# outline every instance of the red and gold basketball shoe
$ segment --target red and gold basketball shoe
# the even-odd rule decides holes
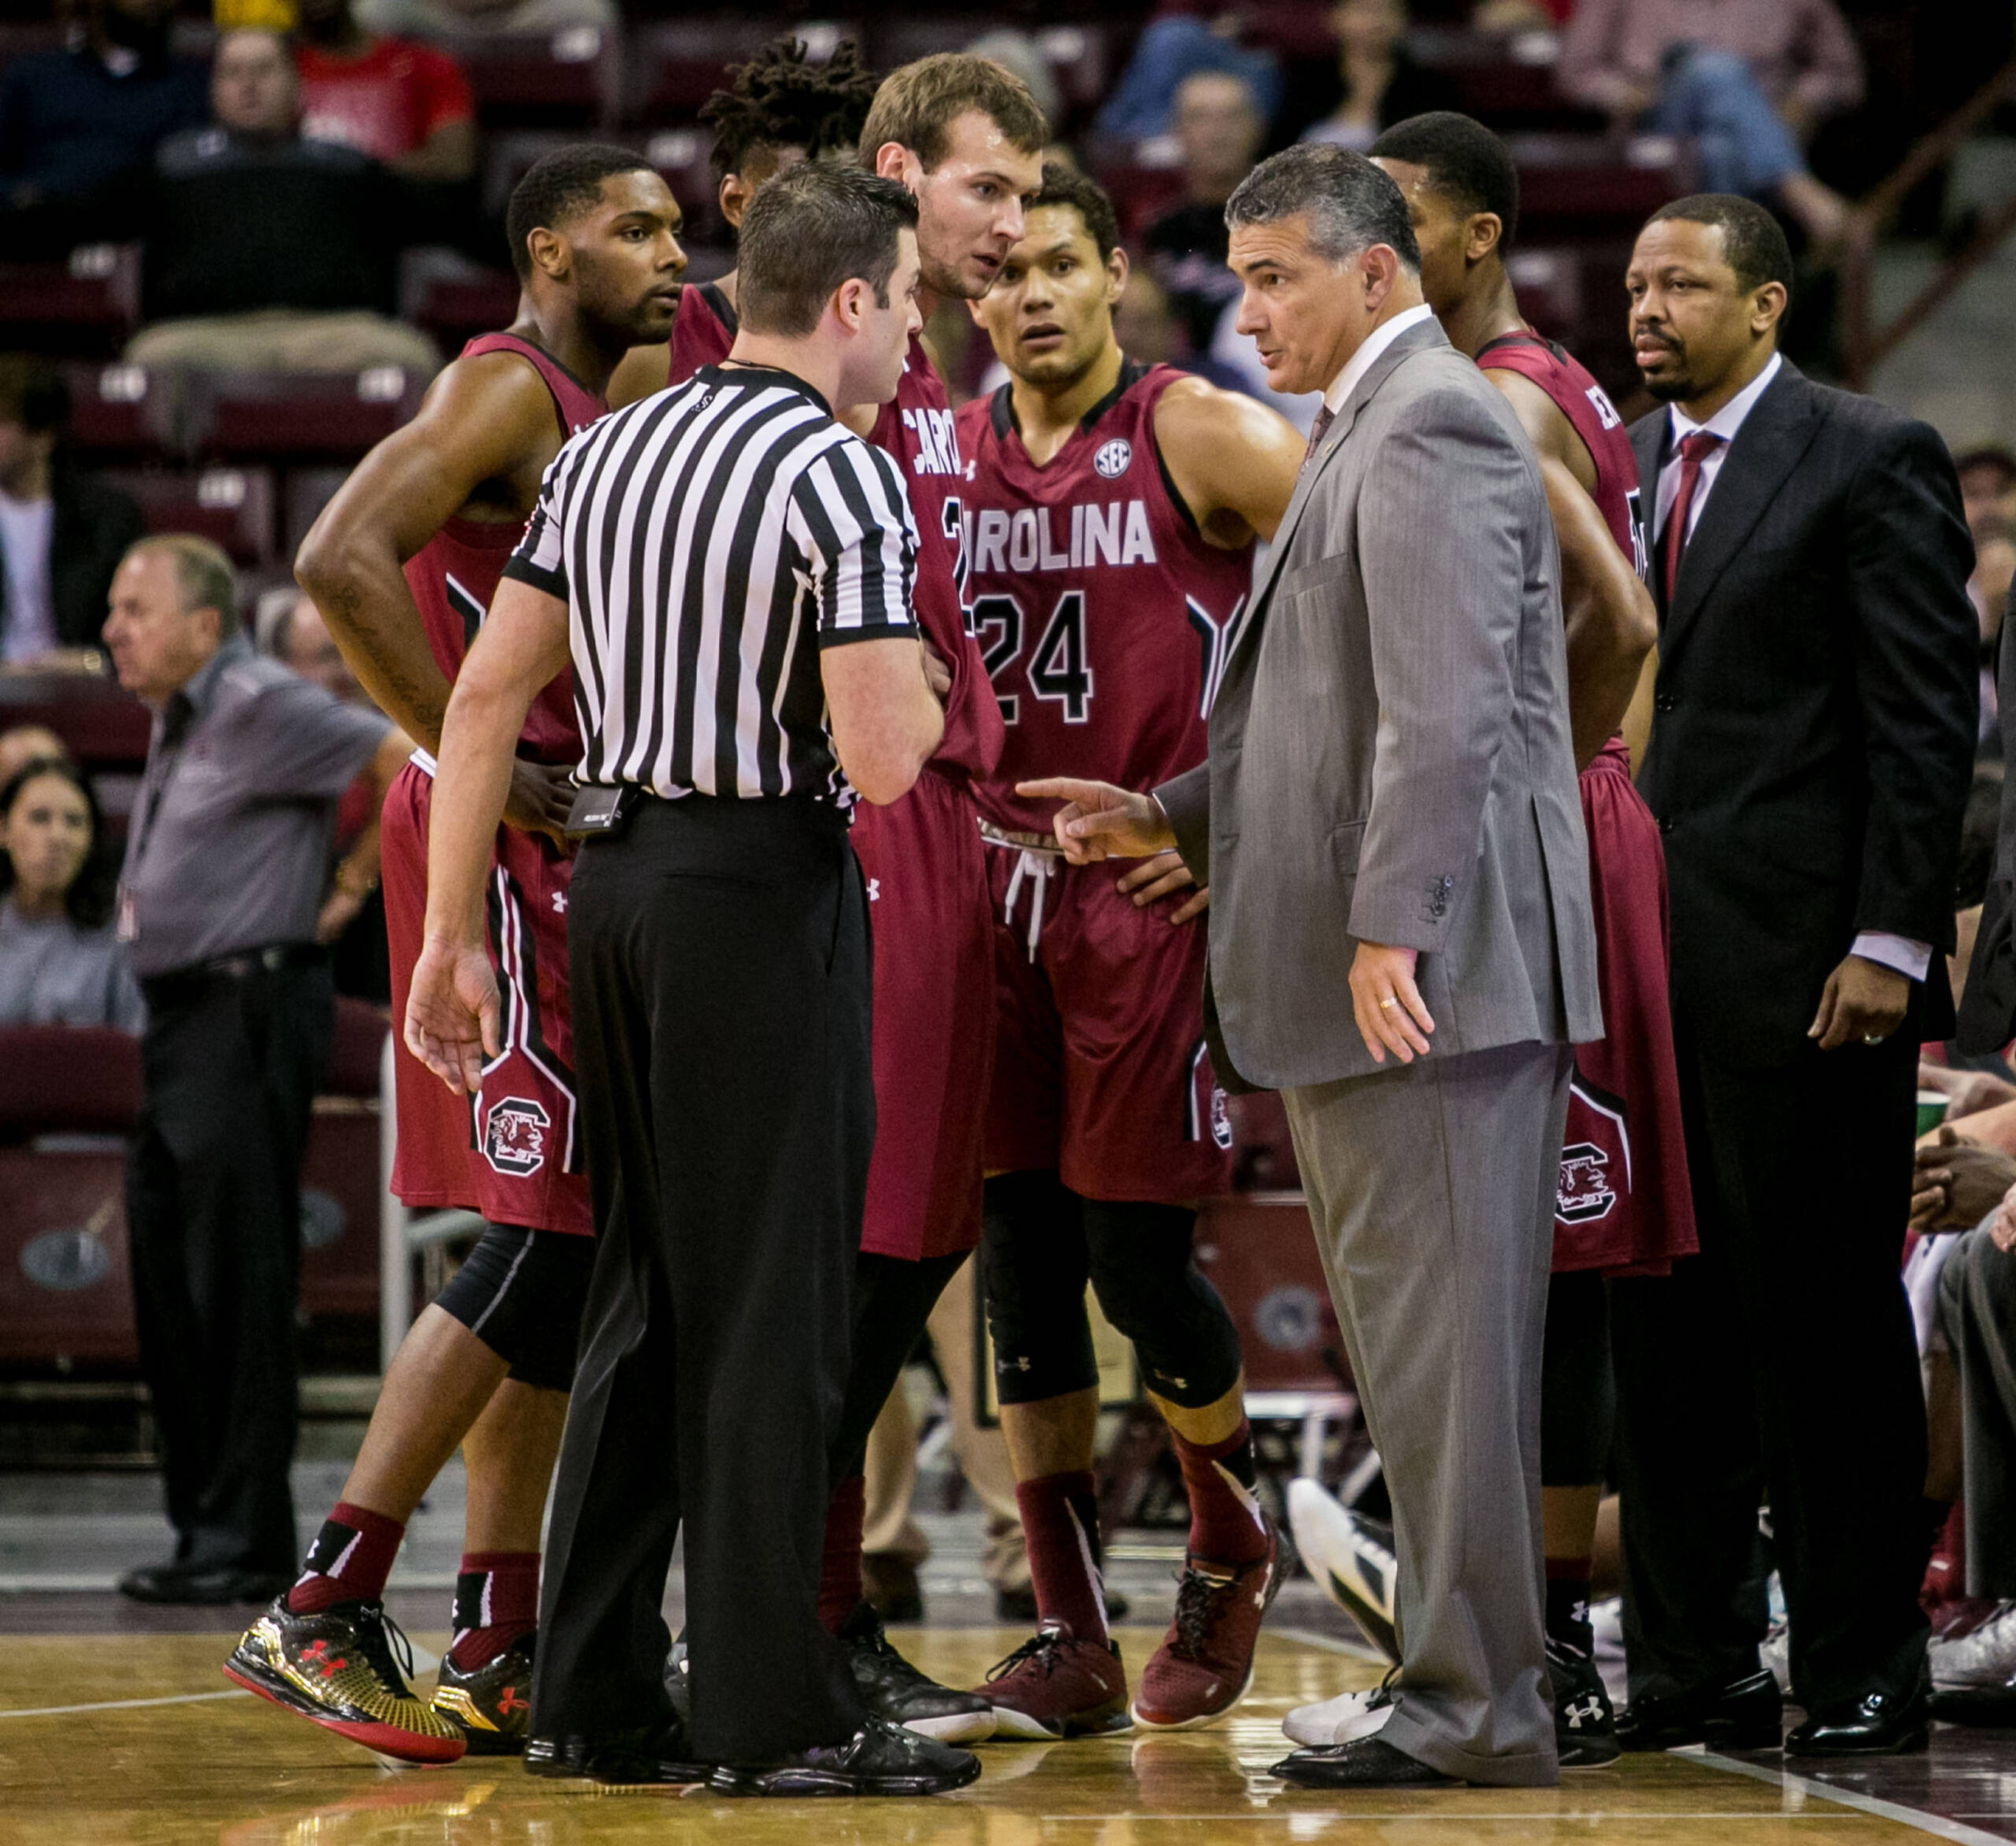
[[[243,1687],[388,1759],[416,1764],[439,1765],[457,1761],[466,1752],[462,1731],[414,1694],[408,1682],[412,1660],[409,1643],[378,1602],[341,1602],[309,1615],[289,1611],[283,1594],[245,1633],[223,1667],[224,1675]]]
[[[1127,1684],[1117,1643],[1079,1640],[1062,1623],[1048,1623],[1031,1639],[996,1666],[978,1693],[991,1702],[996,1721],[995,1737],[1041,1740],[1110,1734],[1128,1730]]]
[[[454,1725],[465,1738],[471,1755],[521,1755],[526,1741],[535,1631],[517,1637],[505,1651],[485,1665],[465,1673],[455,1666],[451,1655],[441,1659],[436,1690],[429,1702],[432,1710]]]

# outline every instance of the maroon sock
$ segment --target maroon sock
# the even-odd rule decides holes
[[[1090,1470],[1055,1474],[1017,1484],[1016,1493],[1040,1621],[1064,1623],[1077,1638],[1102,1643],[1108,1639],[1102,1585],[1102,1550],[1099,1534],[1095,1479]]]
[[[818,1600],[819,1618],[829,1632],[837,1633],[863,1596],[861,1561],[865,1504],[865,1479],[860,1474],[838,1484],[831,1496],[826,1522]]]
[[[338,1502],[332,1509],[309,1552],[302,1575],[287,1594],[287,1608],[295,1614],[314,1614],[338,1602],[379,1599],[405,1529],[404,1523],[347,1502]]]
[[[516,1639],[537,1626],[540,1553],[536,1552],[463,1554],[459,1568],[452,1620],[454,1638],[448,1654],[455,1667],[464,1673],[473,1672],[503,1655]]]
[[[1206,1446],[1195,1444],[1170,1432],[1188,1494],[1192,1518],[1187,1549],[1194,1558],[1214,1563],[1241,1566],[1255,1562],[1266,1555],[1268,1537],[1255,1490],[1256,1467],[1249,1422],[1243,1417],[1236,1432],[1220,1443]]]

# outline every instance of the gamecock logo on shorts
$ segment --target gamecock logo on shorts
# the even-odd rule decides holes
[[[1222,1150],[1228,1150],[1233,1146],[1234,1132],[1229,1112],[1227,1092],[1214,1084],[1211,1091],[1209,1108],[1209,1123],[1211,1137],[1217,1147]]]
[[[1617,1195],[1607,1183],[1605,1170],[1610,1162],[1608,1154],[1593,1143],[1584,1142],[1563,1147],[1557,1190],[1557,1217],[1562,1223],[1582,1224],[1605,1217],[1617,1202]]]
[[[496,1104],[487,1114],[481,1148],[486,1160],[497,1172],[514,1177],[526,1177],[537,1172],[546,1161],[550,1118],[546,1109],[536,1100],[509,1096]]]

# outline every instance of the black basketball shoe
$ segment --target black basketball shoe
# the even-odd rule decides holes
[[[408,1682],[412,1668],[411,1646],[377,1601],[340,1602],[313,1614],[297,1614],[287,1609],[283,1594],[245,1633],[222,1667],[228,1679],[379,1755],[398,1761],[434,1765],[455,1762],[466,1753],[463,1732],[414,1695]]]
[[[1620,1755],[1611,1698],[1592,1658],[1549,1636],[1544,1647],[1551,1687],[1559,1759],[1562,1769],[1605,1767]]]
[[[887,1639],[875,1610],[865,1600],[857,1604],[837,1636],[867,1713],[945,1744],[963,1744],[981,1742],[995,1734],[996,1720],[991,1702],[974,1693],[955,1690],[935,1682],[903,1657]]]
[[[761,1765],[723,1765],[714,1770],[709,1785],[717,1795],[801,1798],[826,1796],[917,1796],[949,1792],[969,1784],[980,1774],[979,1759],[967,1750],[951,1747],[873,1716],[845,1742],[799,1752],[779,1762]]]
[[[605,1785],[625,1786],[704,1783],[714,1767],[692,1760],[683,1720],[674,1717],[660,1723],[609,1732],[600,1736],[530,1737],[524,1745],[524,1770],[538,1778],[589,1779]]]
[[[521,1754],[526,1743],[536,1631],[527,1631],[491,1662],[466,1673],[455,1666],[451,1654],[440,1661],[437,1688],[429,1702],[432,1709],[456,1726],[464,1737],[470,1755],[508,1755]]]

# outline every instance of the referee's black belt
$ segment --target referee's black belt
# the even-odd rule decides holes
[[[218,979],[240,980],[289,969],[317,967],[328,960],[326,949],[314,944],[285,944],[263,946],[231,952],[185,967],[140,979],[143,995],[151,1003],[158,1004],[190,995]]]

